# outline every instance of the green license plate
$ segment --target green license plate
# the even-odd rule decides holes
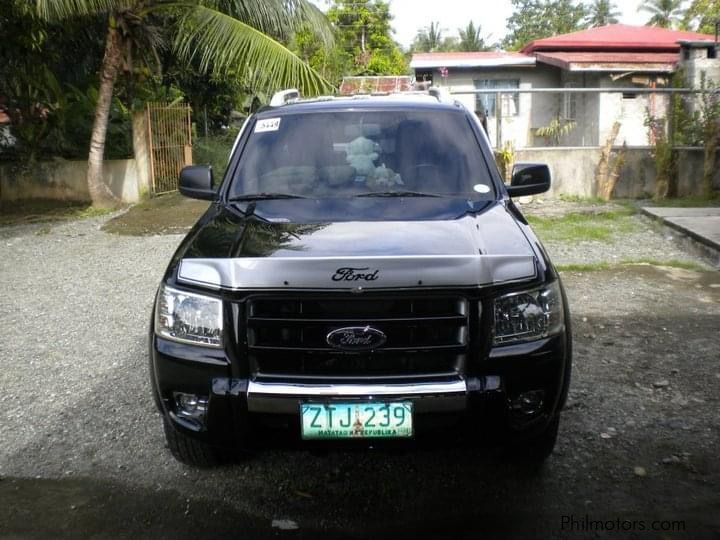
[[[318,403],[301,403],[301,429],[303,439],[341,439],[364,438],[394,438],[413,437],[412,401],[386,403],[382,402],[333,403],[326,404]]]

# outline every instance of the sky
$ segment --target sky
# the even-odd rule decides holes
[[[465,26],[471,21],[481,25],[483,38],[490,44],[501,40],[505,36],[506,21],[512,12],[511,0],[390,0],[391,13],[395,16],[392,25],[395,30],[394,38],[406,48],[410,45],[419,29],[429,25],[431,21],[439,22],[444,36],[457,35],[457,29]],[[642,0],[616,0],[615,3],[621,13],[620,22],[626,24],[642,25],[650,16],[645,12],[637,12]],[[323,10],[327,9],[328,4],[326,0],[311,0]]]

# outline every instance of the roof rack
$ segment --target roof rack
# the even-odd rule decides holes
[[[419,95],[424,94],[434,98],[443,103],[454,103],[454,100],[446,88],[442,87],[431,86],[429,82],[414,82],[412,89],[394,92],[390,91],[384,92],[359,93],[339,96],[341,98],[348,98],[352,99],[367,98],[374,96],[389,96],[395,94],[414,94]],[[295,89],[287,89],[276,92],[270,100],[269,107],[279,107],[294,102],[299,101],[301,97],[299,90]],[[313,101],[326,101],[336,99],[336,96],[319,96],[311,99]]]
[[[295,89],[286,89],[288,90],[277,91],[272,97],[269,105],[272,107],[276,107],[284,105],[292,101],[294,101],[300,98],[300,94],[299,90]]]
[[[427,91],[429,95],[435,97],[438,101],[443,102],[452,102],[453,99],[447,89],[442,87],[430,86]]]

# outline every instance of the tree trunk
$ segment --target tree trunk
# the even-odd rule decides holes
[[[606,201],[610,199],[614,185],[611,187],[610,170],[610,160],[613,147],[621,126],[620,122],[615,122],[607,139],[606,143],[601,152],[601,157],[596,170],[596,179],[597,193],[598,197]]]
[[[88,161],[87,180],[88,189],[93,206],[108,208],[117,206],[119,202],[103,180],[103,161],[109,113],[112,100],[115,81],[121,64],[122,52],[121,35],[111,22],[106,38],[106,45],[100,75],[100,84],[91,137]]]
[[[608,197],[604,200],[609,200],[612,198],[614,190],[619,179],[621,170],[625,164],[626,158],[627,145],[624,141],[622,148],[617,155],[609,173],[606,196]]]

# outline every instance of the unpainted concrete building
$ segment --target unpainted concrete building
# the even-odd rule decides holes
[[[632,91],[670,87],[673,76],[682,65],[688,77],[681,85],[699,87],[701,73],[716,86],[720,81],[720,68],[714,36],[652,27],[641,27],[616,24],[533,41],[517,52],[492,51],[488,52],[420,53],[413,56],[411,64],[417,80],[431,80],[434,84],[446,87],[468,106],[486,119],[488,134],[497,147],[510,140],[515,148],[546,146],[597,146],[605,144],[616,121],[621,124],[616,143],[631,146],[646,146],[654,143],[648,125],[648,119],[665,117],[669,101],[668,94]],[[516,90],[553,88],[607,89],[603,92],[573,93],[523,93]],[[553,122],[566,128],[544,136],[537,134],[540,128],[551,126]],[[482,94],[466,93],[478,90],[488,91]]]

